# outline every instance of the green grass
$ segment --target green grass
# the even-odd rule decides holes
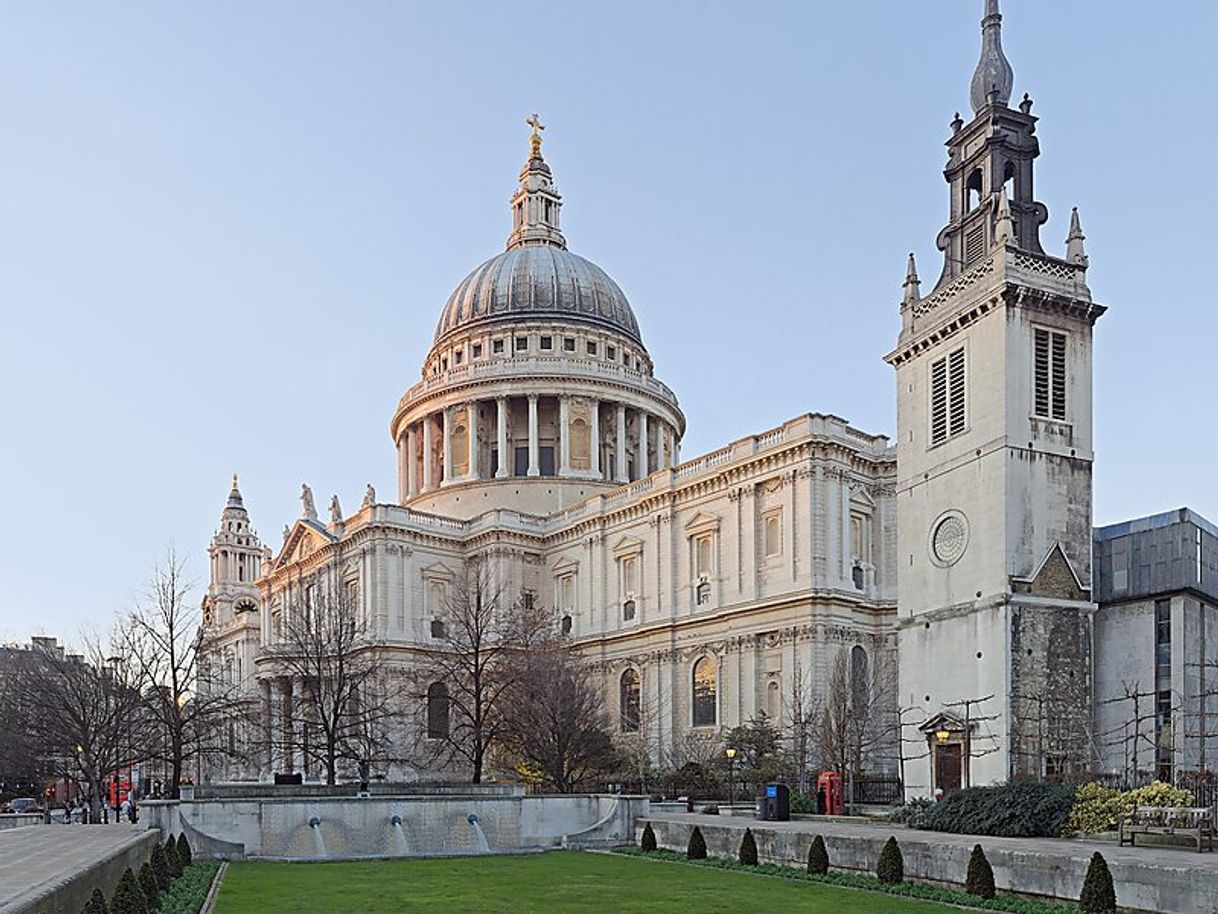
[[[596,911],[711,914],[715,912],[780,911],[784,914],[928,914],[952,910],[944,906],[774,878],[611,855],[571,852],[556,852],[524,856],[302,864],[261,862],[230,864],[215,909],[216,914],[305,914],[409,912],[545,912]]]

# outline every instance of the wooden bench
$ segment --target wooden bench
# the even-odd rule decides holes
[[[1135,807],[1132,814],[1121,819],[1119,839],[1121,846],[1135,846],[1136,834],[1167,835],[1189,837],[1196,845],[1198,852],[1205,850],[1212,851],[1214,836],[1212,808],[1162,807],[1143,807]]]

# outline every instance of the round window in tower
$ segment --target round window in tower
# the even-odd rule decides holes
[[[938,565],[945,567],[955,564],[963,555],[967,547],[969,538],[969,529],[967,519],[961,512],[953,510],[942,514],[931,527],[930,548],[932,560]]]

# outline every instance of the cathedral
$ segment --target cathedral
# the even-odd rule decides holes
[[[910,795],[1092,764],[1085,737],[1092,706],[1092,327],[1105,308],[1090,298],[1084,238],[1075,212],[1063,253],[1046,253],[1040,237],[1049,212],[1034,196],[1037,121],[1028,95],[1011,107],[1014,74],[1002,50],[998,0],[987,0],[968,123],[957,114],[947,139],[948,223],[938,236],[943,272],[925,294],[911,255],[900,305],[901,332],[886,360],[897,375],[896,438],[868,433],[833,415],[809,413],[688,460],[680,452],[687,419],[649,354],[633,307],[611,276],[570,249],[561,228],[562,199],[542,150],[542,124],[533,116],[529,150],[513,197],[507,248],[472,270],[444,304],[422,371],[388,418],[398,491],[383,499],[369,487],[359,509],[344,515],[336,497],[323,519],[305,485],[301,513],[273,551],[255,533],[235,479],[210,550],[210,585],[204,601],[203,648],[209,665],[242,690],[265,723],[229,737],[258,747],[242,770],[215,770],[210,777],[255,779],[298,768],[291,739],[271,741],[270,733],[292,733],[292,683],[262,652],[280,636],[284,616],[319,579],[353,596],[373,648],[402,670],[436,647],[446,592],[472,558],[492,556],[508,587],[548,605],[596,673],[613,729],[638,733],[656,758],[676,759],[691,740],[715,738],[762,713],[781,727],[806,689],[811,701],[825,701],[834,665],[846,664],[854,684],[892,671],[884,702],[889,738],[868,760],[873,769],[902,774]],[[402,768],[386,775],[409,780],[430,772]]]

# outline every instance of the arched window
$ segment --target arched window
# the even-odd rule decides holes
[[[767,684],[766,703],[766,714],[770,722],[781,727],[781,695],[780,686],[777,681],[772,681]]]
[[[587,421],[581,417],[577,417],[570,424],[570,445],[569,450],[572,469],[583,470],[590,470],[590,454],[591,448],[590,427]]]
[[[443,682],[434,682],[427,689],[427,734],[429,739],[443,739],[449,736],[449,699],[447,687]]]
[[[469,434],[465,425],[459,423],[452,432],[450,444],[452,451],[452,466],[454,474],[459,476],[466,475],[469,471]]]
[[[571,615],[567,614],[561,618],[561,632],[564,636],[570,634],[572,629],[572,619]]]
[[[1016,165],[1012,162],[1007,162],[1004,167],[1003,182],[1003,186],[1006,191],[1009,200],[1016,200]]]
[[[869,701],[869,663],[867,653],[863,647],[856,645],[851,650],[850,664],[852,705],[857,710],[864,709]]]
[[[717,721],[717,664],[713,658],[703,657],[694,664],[692,675],[692,726],[714,726]]]
[[[966,184],[966,212],[970,212],[976,208],[980,203],[983,185],[982,173],[980,169],[976,169],[970,175]]]
[[[620,728],[622,732],[630,733],[639,731],[641,717],[640,680],[638,672],[633,669],[628,669],[621,675],[620,686]]]

